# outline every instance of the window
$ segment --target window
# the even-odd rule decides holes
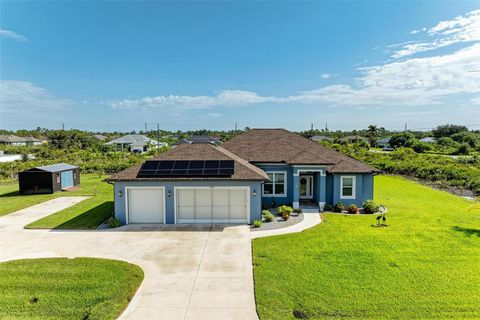
[[[341,199],[355,199],[355,187],[356,177],[354,176],[342,176],[341,179],[341,186],[340,184],[341,192]]]
[[[265,182],[263,186],[263,195],[266,196],[273,196],[271,197],[280,196],[285,196],[286,194],[286,173],[284,172],[268,172],[269,181]]]
[[[59,184],[60,182],[60,175],[57,173],[56,179],[56,183]]]
[[[76,171],[73,171],[73,178],[76,179]]]

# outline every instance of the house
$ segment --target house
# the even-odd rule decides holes
[[[153,148],[164,147],[169,144],[163,142],[159,142],[153,139],[147,137],[143,135],[135,134],[129,134],[122,137],[113,140],[106,143],[106,145],[114,145],[117,151],[127,151],[141,153],[145,152]]]
[[[183,144],[200,144],[198,143],[207,144],[219,144],[220,140],[216,138],[208,136],[206,136],[194,135],[187,138],[184,138],[180,140],[176,143],[174,144],[175,146]]]
[[[391,138],[389,137],[385,137],[387,138],[383,138],[376,140],[376,144],[378,147],[382,147],[382,148],[386,147],[390,147],[390,140]]]
[[[93,135],[94,138],[100,141],[103,141],[107,139],[107,137],[103,135],[99,134],[95,134],[97,135]]]
[[[423,138],[419,140],[420,142],[429,143],[434,143],[435,141],[436,140],[432,137],[426,137],[424,138]]]
[[[8,134],[10,135],[0,135],[0,144],[10,145],[15,146],[27,146],[40,145],[46,142],[47,141],[43,140],[33,137],[34,136],[21,137],[14,135]]]
[[[26,144],[26,142],[24,138],[16,136],[16,135],[9,134],[7,135],[0,135],[0,144],[6,145],[17,146],[25,146]]]
[[[333,141],[333,139],[329,137],[321,135],[314,135],[316,136],[311,136],[310,139],[317,142],[324,141]]]
[[[373,199],[373,176],[378,170],[350,157],[283,129],[252,129],[220,145],[206,144],[183,144],[139,165],[127,169],[111,176],[106,181],[114,184],[115,217],[122,223],[248,223],[261,218],[261,208],[291,203],[295,208],[314,205],[321,211],[326,203],[333,204],[341,201],[345,204],[356,204],[361,206],[364,200]]]
[[[21,194],[35,194],[52,193],[70,188],[80,184],[80,170],[78,166],[61,163],[52,165],[41,166],[20,172],[18,176],[19,182],[19,189]]]

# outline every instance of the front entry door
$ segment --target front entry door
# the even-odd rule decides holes
[[[301,177],[300,175],[300,199],[313,199],[313,176],[302,175]]]

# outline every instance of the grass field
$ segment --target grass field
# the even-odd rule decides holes
[[[84,258],[69,259],[65,258],[50,258],[46,259],[35,259],[19,260],[0,263],[0,309],[0,319],[116,319],[129,303],[143,279],[143,272],[138,266],[119,261],[102,259]]]
[[[2,185],[0,185],[0,216],[61,196],[92,196],[90,198],[64,210],[29,224],[26,228],[51,228],[74,229],[90,229],[95,228],[109,218],[113,210],[113,186],[102,181],[106,176],[100,177],[95,174],[82,174],[81,179],[80,190],[72,192],[58,192],[53,194],[39,195],[20,195],[18,192],[18,183]]]
[[[434,190],[399,177],[379,176],[375,178],[375,200],[389,207],[387,218],[388,227],[382,228],[371,227],[375,222],[374,216],[345,216],[326,214],[326,222],[302,233],[253,240],[255,286],[257,307],[261,319],[319,319],[332,318],[355,319],[434,319],[480,319],[480,204],[471,202],[444,192]]]

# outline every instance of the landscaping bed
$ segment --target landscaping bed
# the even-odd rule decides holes
[[[303,221],[303,215],[304,214],[300,213],[297,215],[291,215],[289,219],[288,220],[284,220],[281,216],[275,215],[274,220],[270,222],[267,222],[263,221],[262,225],[259,227],[253,228],[252,226],[252,231],[259,231],[268,230],[279,229],[287,227],[298,223],[302,221]]]
[[[11,261],[0,263],[0,319],[116,319],[127,306],[143,279],[143,272],[140,267],[121,261],[91,258],[48,258],[44,259],[28,259]]]

